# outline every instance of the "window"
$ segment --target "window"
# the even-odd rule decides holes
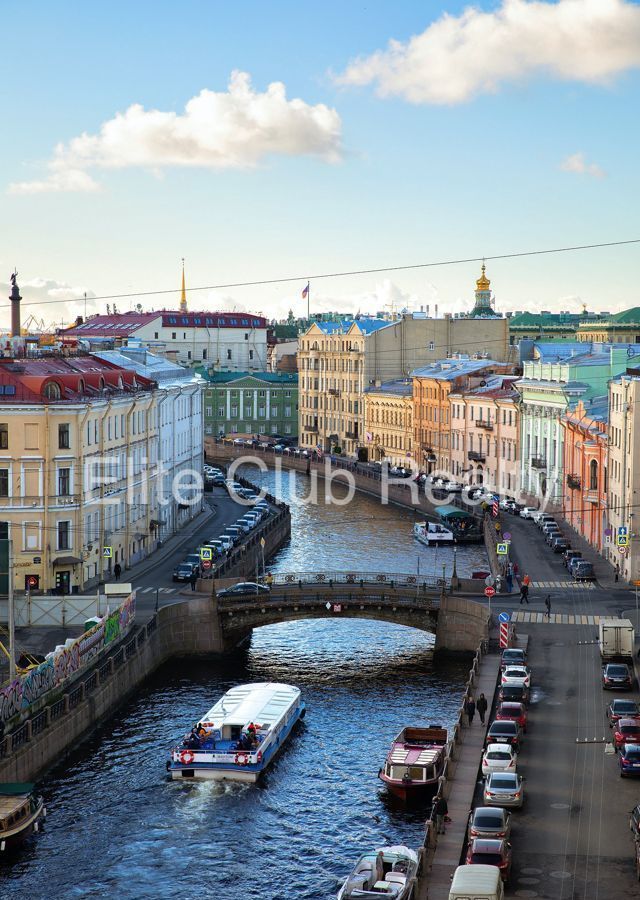
[[[218,417],[224,417],[225,413],[225,409],[224,406],[219,406],[218,409]]]
[[[249,359],[252,360],[253,360],[254,356],[254,352],[253,350],[249,350]]]
[[[590,490],[598,490],[598,464],[596,460],[591,460],[589,467],[590,479]]]
[[[229,347],[229,349],[227,349],[227,359],[230,360],[232,359],[232,351]]]
[[[60,468],[58,471],[58,496],[69,496],[70,492],[70,468]]]
[[[236,416],[238,415],[238,407],[236,406],[232,406],[231,409],[231,416],[235,417]]]
[[[249,334],[247,333],[245,333],[244,336],[245,341],[248,341],[249,339]]]
[[[202,354],[202,359],[205,360],[207,359],[207,350],[205,349],[203,349]]]
[[[264,417],[266,411],[264,406],[260,406],[258,410],[258,414],[260,417]]]
[[[434,341],[429,341],[429,345],[428,349],[431,351],[432,351],[436,348],[435,347]]]
[[[286,392],[285,390],[285,398],[290,398],[291,396],[291,391],[287,390]]]
[[[205,409],[205,412],[206,416],[211,417],[213,413],[212,408],[211,406],[207,406]]]
[[[284,428],[284,433],[288,435],[291,434],[291,425],[287,424]]]
[[[245,407],[245,415],[250,419],[253,415],[253,409],[251,405]]]
[[[6,498],[9,497],[9,470],[5,468],[0,469],[0,497]]]
[[[291,406],[285,406],[284,409],[284,416],[287,417],[291,417]]]
[[[58,428],[59,436],[59,449],[70,449],[70,434],[69,423],[64,424],[60,424]]]
[[[8,424],[0,424],[0,449],[8,449]]]
[[[264,425],[260,425],[259,428],[259,433],[261,434],[265,434],[265,427]]]
[[[190,351],[188,351],[187,354],[188,359],[191,360],[192,356],[192,352]]]
[[[159,333],[158,332],[154,332],[154,339],[158,339],[159,335]]]
[[[271,409],[271,414],[273,417],[277,417],[278,415],[278,407],[276,406],[272,406]]]
[[[57,550],[67,550],[71,549],[69,541],[70,539],[70,521],[59,521],[57,524]]]
[[[176,332],[172,332],[171,336],[174,341],[176,338]]]
[[[266,392],[264,390],[260,390],[259,393],[259,397],[261,397],[262,398],[266,396]]]

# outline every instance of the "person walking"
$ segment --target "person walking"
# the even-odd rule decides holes
[[[443,796],[439,796],[434,802],[433,806],[435,814],[436,824],[436,830],[438,834],[446,834],[445,823],[445,818],[448,814],[448,805],[446,800]]]
[[[548,620],[550,620],[551,606],[551,599],[550,594],[547,594],[546,599],[545,597],[546,616]]]
[[[619,563],[616,562],[614,572],[614,581],[617,582],[619,581],[619,576],[620,568]]]
[[[117,581],[119,581],[121,576],[121,565],[118,563],[116,563],[113,570],[115,579]]]
[[[484,693],[481,693],[476,703],[476,708],[479,715],[480,720],[481,724],[485,725],[485,717],[488,707],[488,703],[485,697]]]
[[[194,568],[191,575],[189,579],[191,585],[191,589],[195,592],[197,583],[199,576],[198,569]]]
[[[476,705],[473,696],[470,696],[465,703],[465,711],[467,715],[468,721],[469,726],[473,725],[472,724],[476,709]]]

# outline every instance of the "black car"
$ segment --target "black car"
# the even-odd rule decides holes
[[[602,673],[602,685],[603,689],[618,690],[624,689],[629,690],[633,690],[633,677],[628,665],[620,663],[610,663],[604,666]]]
[[[503,670],[507,667],[512,666],[526,666],[526,650],[519,648],[507,648],[502,651],[501,660],[501,670]]]
[[[570,545],[568,541],[563,537],[556,537],[551,544],[551,548],[554,553],[563,553],[569,549]]]
[[[578,551],[567,549],[563,554],[563,563],[567,568],[571,559],[582,559],[582,554]]]
[[[487,732],[485,745],[500,743],[504,743],[513,746],[517,753],[519,749],[521,740],[521,730],[517,722],[513,720],[495,720],[490,726]]]
[[[501,702],[519,702],[528,705],[529,701],[529,692],[526,687],[518,685],[501,685],[499,691],[498,697]]]
[[[233,597],[247,595],[270,594],[270,589],[268,586],[251,582],[241,582],[222,590],[217,593],[217,597]]]

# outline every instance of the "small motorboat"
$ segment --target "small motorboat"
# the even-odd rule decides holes
[[[415,888],[414,878],[418,867],[418,854],[406,846],[399,845],[381,848],[365,854],[360,857],[350,876],[346,880],[337,895],[337,900],[363,900],[387,897],[396,900],[408,900]]]
[[[435,725],[427,727],[405,727],[395,738],[389,751],[383,768],[379,770],[379,777],[385,783],[392,794],[404,800],[422,797],[426,793],[435,791],[444,766],[447,737],[447,730]]]
[[[442,543],[454,543],[454,533],[439,523],[429,522],[419,522],[414,524],[413,529],[413,534],[414,538],[426,546],[430,546]]]
[[[8,852],[14,849],[33,833],[38,831],[41,823],[46,818],[46,810],[42,796],[35,795],[33,783],[6,783],[0,785],[0,852]]]

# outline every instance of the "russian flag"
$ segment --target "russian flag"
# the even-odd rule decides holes
[[[306,286],[304,288],[302,292],[302,299],[306,299],[309,293],[310,285],[309,281]]]

